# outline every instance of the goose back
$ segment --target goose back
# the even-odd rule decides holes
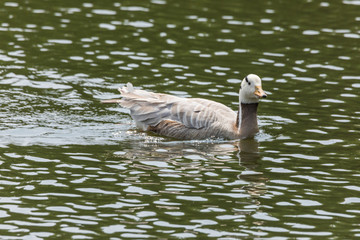
[[[130,114],[135,121],[137,126],[143,130],[149,130],[165,136],[181,139],[202,139],[212,137],[222,137],[232,139],[239,137],[236,122],[237,114],[228,107],[220,103],[209,100],[197,98],[183,98],[171,95],[159,93],[155,93],[142,90],[135,89],[129,82],[125,87],[119,89],[123,98],[117,101],[124,107],[130,109]]]

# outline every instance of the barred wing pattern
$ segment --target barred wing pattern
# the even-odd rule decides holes
[[[237,133],[235,124],[236,122],[236,113],[224,105],[213,101],[197,98],[183,98],[171,95],[154,93],[142,90],[134,89],[131,83],[128,83],[126,87],[119,89],[121,93],[122,99],[117,101],[124,107],[130,109],[130,114],[135,121],[138,127],[144,130],[150,130],[166,136],[184,139],[197,139],[211,137],[221,137],[225,135],[228,138],[236,138]]]

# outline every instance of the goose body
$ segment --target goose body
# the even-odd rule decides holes
[[[184,98],[166,94],[149,92],[144,90],[134,89],[131,83],[119,89],[122,99],[105,100],[104,103],[119,103],[121,106],[129,109],[131,117],[135,120],[137,127],[145,131],[151,131],[164,136],[180,139],[200,139],[213,138],[236,139],[252,137],[258,132],[257,117],[257,108],[259,99],[266,96],[261,87],[261,79],[256,75],[250,73],[242,82],[239,94],[239,112],[237,113],[228,107],[218,102],[200,98]]]

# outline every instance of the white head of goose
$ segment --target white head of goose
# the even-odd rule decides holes
[[[166,94],[149,92],[144,90],[134,89],[131,83],[119,89],[122,99],[105,100],[103,103],[119,103],[121,106],[129,109],[131,117],[135,120],[137,127],[145,131],[151,131],[164,136],[180,139],[202,139],[211,138],[240,139],[253,137],[258,132],[257,115],[257,110],[259,99],[267,96],[262,89],[261,80],[256,74],[250,74],[242,80],[239,95],[239,112],[237,113],[228,107],[220,103],[213,101],[200,98],[183,98]]]

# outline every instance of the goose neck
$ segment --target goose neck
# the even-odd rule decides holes
[[[239,111],[239,115],[238,124],[239,131],[241,138],[245,138],[252,137],[258,132],[257,113],[258,103],[241,103],[239,107]]]

